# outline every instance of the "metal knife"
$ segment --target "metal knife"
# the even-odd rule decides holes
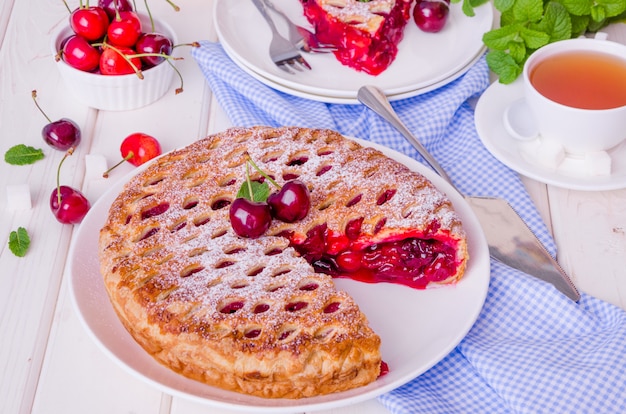
[[[357,96],[359,101],[389,122],[393,126],[411,143],[433,169],[464,197],[476,215],[486,236],[491,257],[505,264],[550,283],[573,301],[577,301],[581,298],[579,292],[569,277],[544,247],[533,232],[506,200],[494,197],[481,197],[465,195],[456,188],[445,171],[436,160],[402,122],[393,109],[384,93],[379,89],[373,86],[364,86],[359,89]]]

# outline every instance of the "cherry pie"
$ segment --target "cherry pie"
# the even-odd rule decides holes
[[[397,45],[402,40],[404,29],[410,17],[410,10],[413,0],[371,0],[367,1],[351,0],[300,0],[303,6],[305,15],[314,28],[320,42],[333,45],[339,49],[334,54],[342,64],[373,75],[377,75],[384,71],[394,60],[398,50]]]
[[[426,179],[376,150],[362,146],[332,131],[289,127],[277,127],[232,128],[161,157],[129,181],[113,203],[100,234],[100,265],[109,297],[124,326],[141,345],[160,362],[183,375],[225,389],[268,398],[302,398],[346,390],[368,384],[381,374],[380,340],[350,296],[336,289],[331,276],[350,277],[368,282],[388,281],[422,289],[431,284],[452,283],[462,277],[468,257],[463,228],[448,199]],[[229,223],[229,207],[245,177],[246,154],[279,183],[296,178],[309,185],[312,206],[306,218],[292,224],[274,220],[266,234],[256,239],[237,237]],[[252,179],[259,180],[263,177],[253,174]]]

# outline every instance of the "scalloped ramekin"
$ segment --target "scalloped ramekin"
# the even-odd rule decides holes
[[[167,93],[175,76],[175,71],[166,61],[156,66],[142,71],[144,79],[140,79],[136,74],[120,75],[104,75],[82,71],[72,67],[61,59],[56,64],[67,87],[80,102],[95,109],[117,111],[137,109],[155,102]],[[51,45],[53,56],[57,55],[63,40],[73,34],[69,24],[58,29],[53,35]],[[166,23],[154,18],[155,31],[169,37],[174,45],[177,41],[176,36],[172,28]],[[151,27],[149,18],[145,13],[137,12],[142,24],[144,32]]]

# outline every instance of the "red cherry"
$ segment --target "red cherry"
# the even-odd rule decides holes
[[[274,217],[284,222],[291,223],[303,219],[308,213],[310,206],[310,200],[309,191],[306,185],[302,182],[298,180],[292,180],[284,184],[279,191],[269,195],[267,202],[270,206],[272,214]]]
[[[75,122],[69,119],[65,118],[52,122],[51,120],[42,109],[37,102],[36,98],[37,98],[36,90],[33,90],[31,94],[36,106],[48,121],[48,124],[45,125],[42,130],[42,136],[45,142],[52,147],[59,150],[66,151],[72,147],[76,147],[81,141],[81,130]]]
[[[138,166],[162,154],[160,143],[153,137],[143,133],[133,133],[124,139],[120,148],[122,157],[132,164]]]
[[[270,208],[268,203],[256,202],[243,198],[236,198],[230,206],[229,214],[231,225],[236,234],[242,237],[251,238],[257,238],[267,231],[271,223],[271,217]]]
[[[148,53],[154,53],[167,55],[171,55],[173,47],[172,41],[164,35],[157,33],[145,33],[140,36],[135,46],[136,51],[141,54]],[[155,66],[164,61],[166,57],[158,56],[143,56],[141,58],[144,64],[149,67]]]
[[[100,57],[100,52],[95,48],[86,40],[79,36],[73,35],[64,42],[62,50],[62,56],[64,61],[71,66],[77,69],[88,72],[98,68]]]
[[[105,172],[102,177],[107,178],[110,172],[118,166],[127,161],[133,165],[138,166],[162,154],[162,150],[160,144],[154,137],[143,133],[133,133],[124,139],[120,147],[120,151],[123,159]]]
[[[443,29],[447,20],[449,12],[449,0],[418,0],[418,1],[414,8],[413,13],[414,20],[418,27],[423,31],[433,33],[438,32]]]
[[[141,23],[136,13],[129,11],[125,11],[123,12],[119,12],[119,16],[112,20],[107,31],[109,41],[114,45],[130,47],[134,46],[142,32]]]
[[[81,222],[91,207],[87,198],[79,191],[68,186],[61,186],[52,191],[50,198],[50,208],[58,221],[65,224],[77,224]]]
[[[132,57],[137,54],[134,50],[129,48],[116,46],[115,48],[111,47],[105,48],[100,57],[100,72],[104,75],[120,75],[136,73],[141,70],[142,64],[140,58]],[[133,67],[129,61],[130,60],[135,67]]]
[[[129,0],[98,0],[98,6],[104,9],[110,21],[114,20],[116,13],[116,9],[121,12],[122,11],[134,11],[133,6]]]
[[[336,259],[336,263],[340,270],[347,272],[356,272],[361,266],[362,257],[359,252],[347,250],[339,254]]]
[[[81,37],[89,41],[94,41],[102,38],[106,34],[109,23],[109,19],[104,9],[98,7],[92,6],[90,7],[83,7],[75,9],[70,15],[70,25],[74,32]]]

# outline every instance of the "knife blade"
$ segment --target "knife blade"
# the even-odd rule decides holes
[[[482,197],[465,195],[456,188],[445,171],[436,160],[402,122],[391,106],[385,94],[379,89],[373,86],[368,85],[360,88],[357,94],[358,100],[367,107],[385,119],[401,133],[415,148],[430,166],[458,192],[462,195],[471,207],[483,229],[488,244],[491,257],[511,267],[515,268],[549,283],[572,300],[577,302],[580,298],[580,294],[571,280],[558,263],[545,248],[525,222],[506,200],[495,197]]]

